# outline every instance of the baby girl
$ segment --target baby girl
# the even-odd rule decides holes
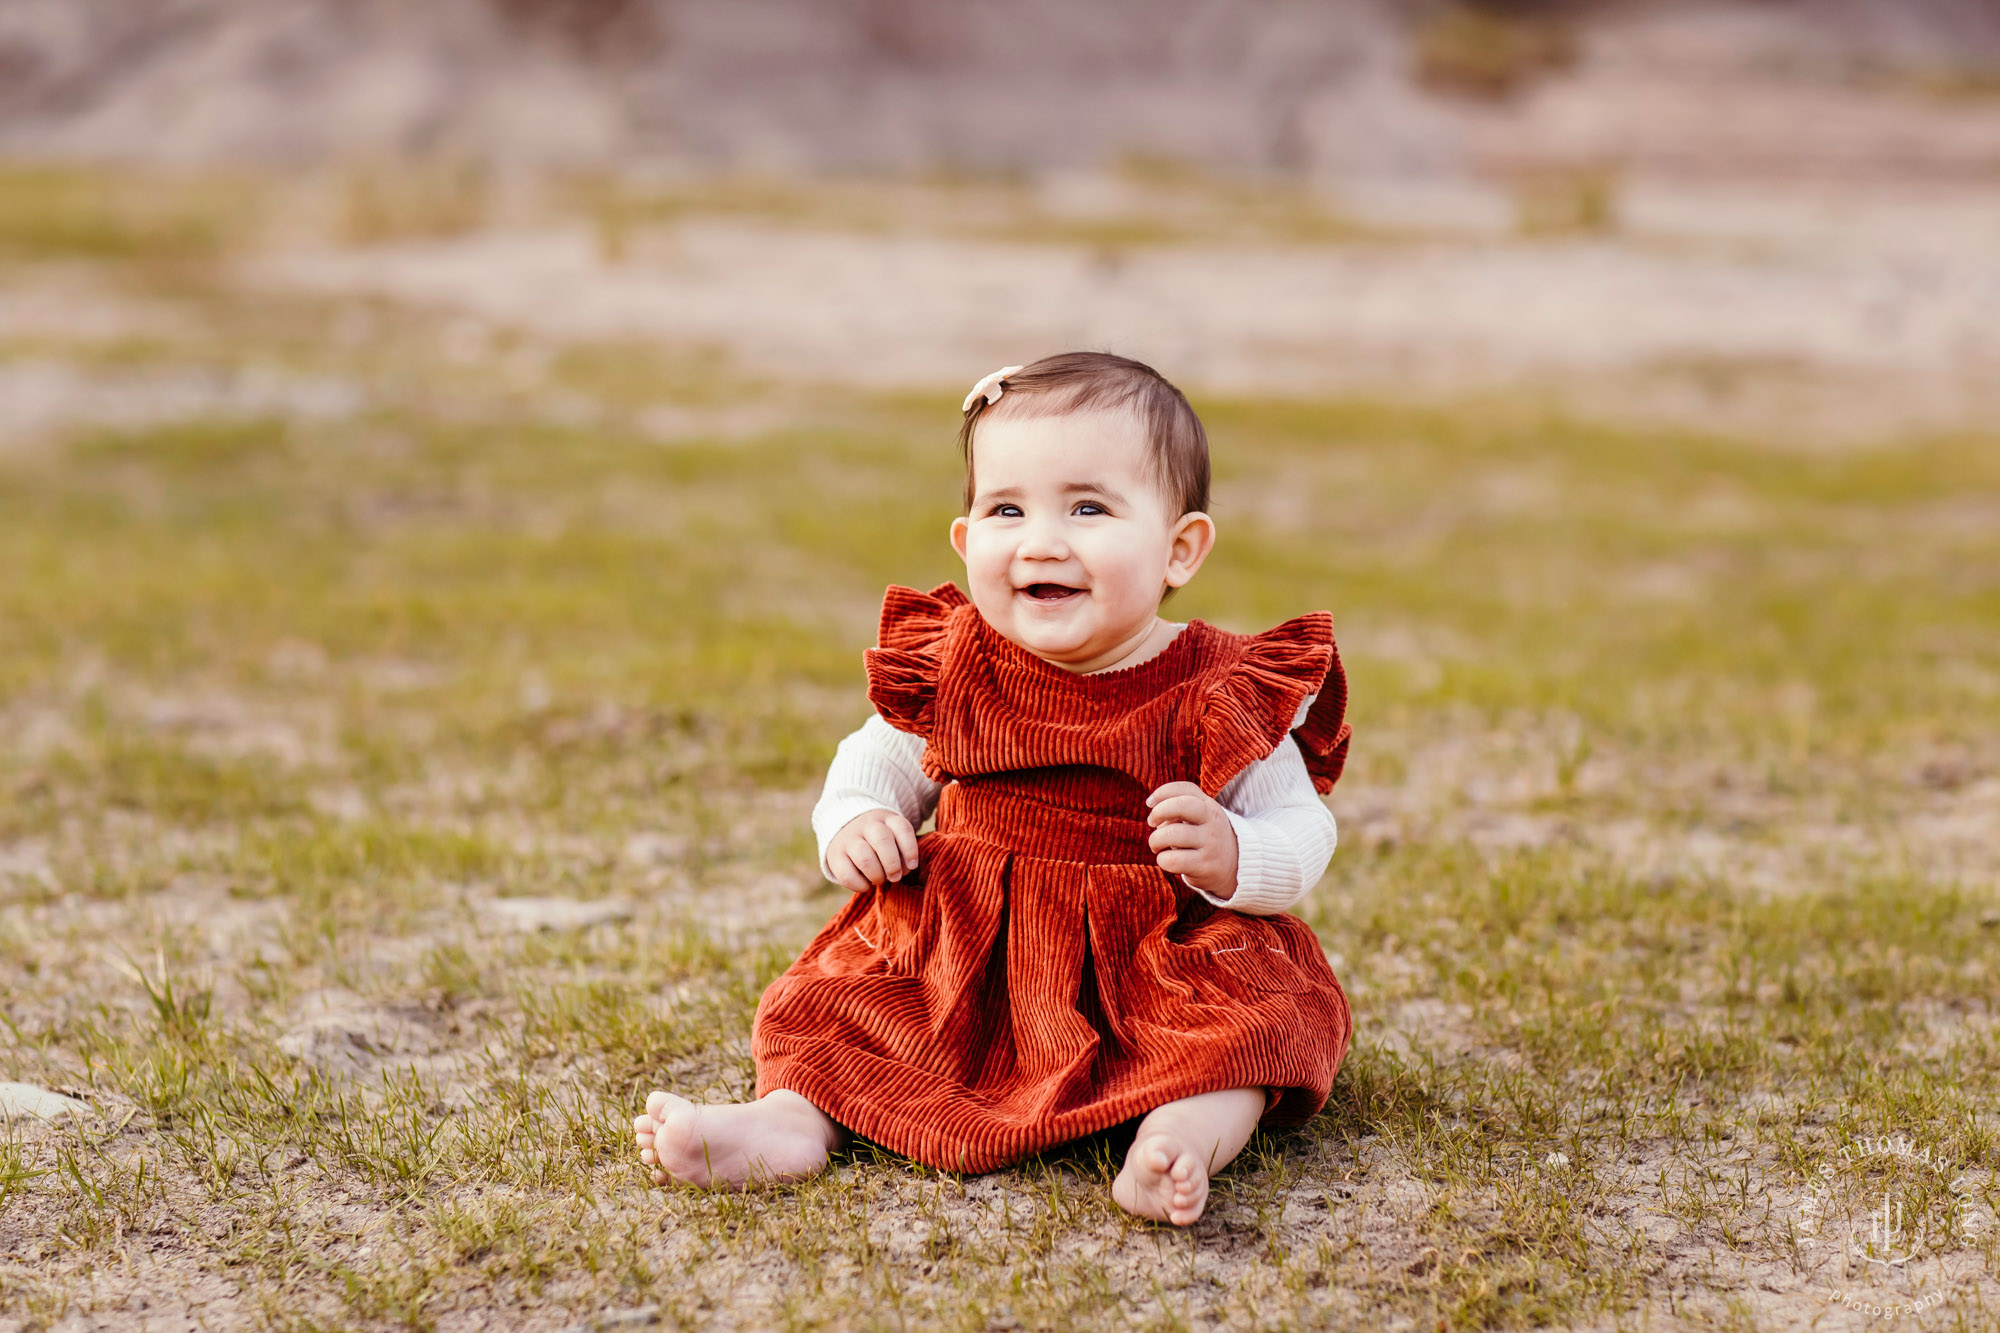
[[[960,439],[966,462],[966,511],[950,528],[967,588],[889,589],[866,668],[875,715],[840,744],[813,816],[824,873],[854,894],[760,1001],[753,1028],[757,1100],[709,1106],[657,1091],[634,1123],[641,1158],[657,1180],[736,1187],[812,1176],[853,1133],[943,1170],[987,1172],[1069,1139],[1140,1120],[1111,1194],[1129,1213],[1187,1226],[1203,1214],[1211,1175],[1237,1156],[1256,1126],[1295,1125],[1320,1111],[1351,1038],[1350,1008],[1312,930],[1286,911],[1321,877],[1335,844],[1335,822],[1321,801],[1346,759],[1345,682],[1324,611],[1249,636],[1160,616],[1165,597],[1194,578],[1214,545],[1206,432],[1181,393],[1150,367],[1110,354],[1070,353],[988,375],[966,399]]]

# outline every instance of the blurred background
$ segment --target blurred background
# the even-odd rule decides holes
[[[1814,789],[1937,801],[1938,829],[1894,854],[1948,867],[1989,864],[1999,814],[1990,733],[1965,724],[1995,711],[1993,429],[2000,420],[2000,7],[1989,0],[1046,2],[579,0],[5,0],[0,17],[0,703],[21,793],[0,873],[53,892],[68,873],[180,882],[173,839],[449,828],[485,851],[479,892],[558,877],[595,896],[635,836],[634,873],[700,890],[699,868],[738,875],[744,793],[771,793],[769,865],[804,873],[802,815],[833,740],[862,715],[859,665],[883,584],[952,578],[956,401],[990,367],[1080,345],[1142,356],[1189,389],[1215,435],[1222,554],[1180,606],[1241,629],[1331,605],[1367,715],[1341,818],[1385,841],[1476,836],[1535,847],[1578,830],[1566,804],[1595,790],[1632,820],[1616,855],[1644,866],[1744,855],[1762,814],[1716,830],[1639,786],[1760,757]],[[543,858],[565,836],[605,840],[595,859]],[[1804,875],[1791,851],[1762,847],[1759,876]],[[1888,844],[1850,829],[1836,841],[1881,857]]]
[[[85,164],[237,182],[250,173],[316,180],[316,198],[153,198],[148,242],[221,252],[250,290],[375,296],[465,314],[545,340],[619,338],[710,347],[758,373],[882,386],[949,385],[1052,346],[1115,344],[1207,388],[1324,392],[1357,384],[1434,388],[1554,375],[1656,372],[1610,395],[1659,412],[1803,408],[1783,394],[1816,370],[1869,382],[1813,423],[1851,431],[1863,417],[1958,419],[2000,355],[1992,242],[2000,226],[2000,8],[1986,0],[1490,0],[1181,0],[1163,4],[878,0],[446,0],[418,7],[361,0],[12,0],[0,9],[0,150],[20,161],[74,166],[57,191],[84,189]],[[29,178],[16,178],[5,225],[14,252],[84,247]],[[0,327],[30,330],[61,319],[16,292]],[[1736,367],[1772,370],[1736,403]]]
[[[1991,432],[2000,415],[2000,7],[1989,0],[1046,2],[578,0],[8,0],[0,6],[1,679],[23,803],[7,872],[53,886],[66,859],[104,874],[103,820],[134,811],[189,833],[270,817],[435,822],[528,848],[575,821],[676,820],[731,783],[806,801],[831,741],[859,715],[858,662],[883,584],[950,578],[954,403],[978,374],[1067,346],[1145,357],[1190,389],[1215,432],[1224,554],[1185,606],[1243,629],[1332,604],[1382,746],[1357,748],[1354,816],[1392,841],[1416,826],[1552,837],[1536,803],[1601,771],[1610,791],[1671,750],[1708,762],[1771,750],[1790,768],[1857,747],[1986,803],[1910,855],[1957,858],[1989,830],[1988,736],[1946,724],[1994,707]],[[1469,776],[1468,734],[1533,741],[1496,786]]]

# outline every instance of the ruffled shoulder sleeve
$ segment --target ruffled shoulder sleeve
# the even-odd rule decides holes
[[[1302,753],[1316,790],[1322,795],[1330,791],[1342,774],[1348,753],[1351,728],[1346,718],[1347,684],[1336,644],[1329,642],[1331,658],[1327,671],[1303,722],[1291,732]]]
[[[1202,699],[1198,726],[1200,786],[1212,795],[1250,764],[1268,756],[1289,732],[1297,742],[1318,792],[1329,792],[1344,767],[1349,731],[1345,720],[1346,682],[1333,638],[1331,615],[1316,611],[1250,637],[1240,658],[1208,689]],[[1312,702],[1300,718],[1301,709],[1310,695]]]
[[[883,719],[899,730],[928,738],[931,732],[941,663],[950,614],[970,602],[952,583],[945,583],[927,592],[892,585],[885,594],[876,647],[865,652],[869,699]]]

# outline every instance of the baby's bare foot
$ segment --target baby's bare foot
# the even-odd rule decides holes
[[[1189,1226],[1201,1217],[1208,1199],[1209,1181],[1206,1160],[1165,1134],[1154,1133],[1136,1139],[1112,1188],[1114,1200],[1129,1213],[1154,1220],[1168,1221],[1177,1226]]]
[[[633,1120],[641,1161],[652,1168],[656,1185],[674,1181],[704,1187],[744,1188],[754,1183],[773,1183],[805,1179],[821,1170],[844,1136],[840,1128],[801,1095],[781,1089],[751,1103],[701,1106],[660,1090],[649,1095],[646,1112]]]
[[[1153,1108],[1140,1124],[1121,1172],[1113,1183],[1113,1200],[1136,1216],[1187,1226],[1200,1219],[1208,1202],[1211,1172],[1223,1169],[1244,1147],[1265,1109],[1268,1096],[1263,1088],[1245,1087],[1196,1094]]]

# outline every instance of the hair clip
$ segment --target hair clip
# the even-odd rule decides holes
[[[970,411],[975,401],[983,396],[989,406],[1002,396],[1004,379],[1024,369],[1020,364],[1002,368],[987,375],[978,381],[964,399],[961,412]]]

